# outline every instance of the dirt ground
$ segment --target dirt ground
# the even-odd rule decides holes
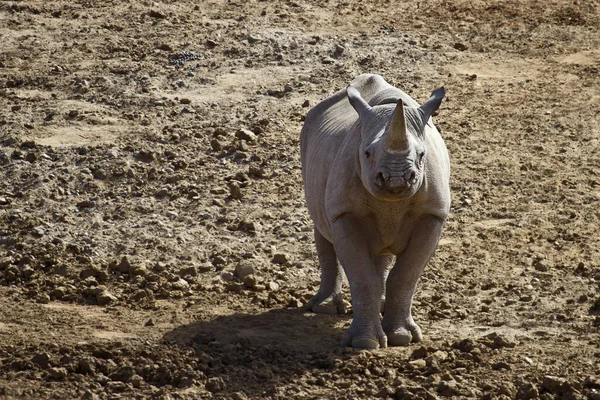
[[[600,399],[600,1],[482,0],[359,1],[355,0],[211,1],[22,0],[0,3],[0,399],[435,399],[440,398],[519,399]],[[306,110],[364,72],[378,73],[419,101],[427,99],[432,89],[444,85],[448,94],[435,120],[448,146],[452,163],[452,210],[441,241],[418,286],[413,314],[425,333],[423,343],[368,352],[338,347],[352,317],[307,314],[303,307],[318,288],[319,270],[300,177],[299,134]]]

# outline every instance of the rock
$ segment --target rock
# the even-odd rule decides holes
[[[93,393],[90,389],[86,390],[81,398],[81,400],[99,400],[100,398],[97,394]]]
[[[164,198],[168,196],[169,196],[169,190],[166,188],[161,188],[155,193],[155,197],[159,198]]]
[[[93,360],[89,358],[83,358],[79,360],[78,365],[78,371],[83,374],[92,374],[95,372],[95,368]]]
[[[409,364],[413,369],[417,369],[418,370],[426,368],[427,364],[427,362],[423,359],[418,359],[410,361],[409,360]]]
[[[212,377],[214,378],[209,378],[207,382],[206,383],[206,388],[209,392],[213,393],[217,393],[223,391],[225,388],[225,384],[222,378],[218,377]]]
[[[306,100],[302,103],[302,107],[305,108],[310,107],[310,102],[308,99]]]
[[[254,274],[254,269],[253,265],[247,262],[239,262],[235,269],[235,274],[238,279],[243,280],[248,276]]]
[[[212,139],[210,142],[211,147],[213,151],[218,152],[219,152],[223,150],[223,147],[220,141],[216,139]]]
[[[547,272],[549,269],[549,267],[546,261],[538,259],[533,262],[533,267],[534,267],[536,271],[543,272]]]
[[[181,277],[190,276],[194,277],[198,275],[198,269],[196,266],[192,265],[190,266],[182,267],[179,271],[178,273]]]
[[[516,396],[516,400],[527,400],[537,398],[539,397],[539,392],[537,388],[531,383],[527,383],[527,384],[522,385],[517,392]]]
[[[228,284],[225,289],[228,292],[239,293],[243,292],[244,286],[243,284],[235,282],[232,282]]]
[[[264,168],[253,166],[249,166],[249,170],[248,173],[251,177],[252,176],[260,178],[264,178],[266,176],[266,172],[264,169]]]
[[[289,258],[287,254],[283,253],[278,253],[274,254],[272,261],[273,262],[277,264],[285,264],[289,262]]]
[[[48,372],[51,378],[57,380],[61,380],[67,377],[68,373],[67,369],[63,367],[58,367],[60,368],[50,368]]]
[[[548,375],[543,377],[542,388],[543,388],[551,393],[556,394],[560,394],[562,390],[562,386],[566,383],[566,379]]]
[[[102,290],[101,292],[96,295],[96,300],[99,305],[107,305],[115,302],[119,299],[107,290]]]
[[[511,370],[511,366],[507,363],[502,361],[501,362],[497,362],[493,364],[492,365],[492,369],[495,370]]]
[[[250,44],[254,44],[260,42],[262,39],[260,37],[253,35],[249,34],[247,37],[247,39]]]
[[[240,187],[238,183],[232,181],[229,184],[230,193],[230,197],[233,199],[241,199],[243,196],[243,194]]]
[[[144,326],[148,327],[151,326],[155,326],[155,323],[152,318],[148,319],[144,324]]]
[[[32,359],[33,362],[41,367],[45,369],[49,367],[49,365],[51,358],[50,354],[46,353],[47,352],[43,352],[35,355]]]
[[[248,398],[245,393],[241,392],[236,392],[232,394],[231,399],[234,400],[247,400]]]
[[[117,267],[117,270],[122,273],[127,274],[131,272],[132,266],[128,256],[123,256],[120,262]]]
[[[330,65],[335,63],[335,59],[334,59],[330,57],[324,57],[321,59],[321,63],[325,65]]]
[[[250,289],[254,289],[257,283],[257,282],[256,278],[252,275],[249,275],[243,278],[243,282],[244,286]]]
[[[212,262],[213,266],[218,267],[223,266],[227,263],[226,259],[221,256],[216,256],[212,258]]]
[[[456,381],[454,380],[450,380],[448,381],[441,381],[438,386],[437,390],[440,395],[446,397],[457,396],[461,394],[460,390]]]
[[[188,105],[192,103],[191,99],[187,98],[182,98],[179,100],[180,104]]]
[[[442,363],[448,359],[448,353],[444,351],[440,350],[438,350],[429,356],[424,359],[429,367],[437,367]]]
[[[468,48],[468,46],[463,43],[459,42],[457,42],[454,44],[454,48],[460,51],[466,51]]]
[[[159,19],[163,19],[167,17],[167,15],[159,11],[155,10],[150,10],[147,14],[149,17]]]
[[[271,281],[267,283],[267,286],[268,290],[272,291],[276,291],[280,288],[279,284],[273,281]]]
[[[176,281],[171,283],[171,289],[183,291],[189,288],[189,283],[185,280],[181,278]]]
[[[244,140],[251,143],[256,141],[257,137],[255,133],[247,129],[243,128],[241,128],[236,132],[235,136],[239,139]]]

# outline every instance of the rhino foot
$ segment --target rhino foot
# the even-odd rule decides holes
[[[420,327],[416,323],[412,322],[406,326],[400,327],[393,330],[385,329],[388,339],[388,344],[391,346],[407,346],[412,342],[414,343],[423,341],[422,333]]]
[[[328,297],[321,295],[319,290],[317,294],[310,299],[307,305],[307,310],[310,311],[321,314],[346,314],[346,309],[342,294],[341,293],[328,296]]]
[[[388,340],[379,323],[377,320],[378,329],[366,329],[369,328],[357,323],[356,325],[354,320],[349,329],[344,334],[341,342],[341,346],[349,346],[354,348],[370,350],[387,347]]]

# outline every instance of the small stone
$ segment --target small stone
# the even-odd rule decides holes
[[[511,368],[509,364],[501,361],[502,362],[499,362],[492,364],[492,369],[495,370],[511,370]]]
[[[152,318],[148,319],[144,324],[144,326],[148,327],[153,326],[155,326],[155,323]]]
[[[225,384],[222,378],[218,377],[212,377],[214,378],[209,378],[205,385],[207,390],[212,393],[217,393],[223,391],[225,388]]]
[[[279,284],[273,281],[269,281],[267,285],[268,290],[272,291],[276,291],[279,290],[280,286]]]
[[[119,299],[107,290],[102,290],[96,297],[97,303],[100,305],[107,305],[115,302]]]
[[[256,141],[257,137],[255,133],[247,129],[243,128],[241,128],[236,132],[235,136],[239,139],[244,140],[251,143]]]
[[[192,265],[190,266],[182,267],[179,271],[178,273],[181,277],[190,276],[194,277],[198,275],[198,269],[196,266]]]
[[[212,258],[212,264],[216,267],[222,266],[226,264],[227,263],[226,259],[221,256],[216,256]]]
[[[165,188],[161,188],[155,193],[155,197],[160,198],[164,198],[168,196],[169,194],[169,190]]]
[[[205,45],[206,47],[211,49],[217,46],[219,44],[216,41],[209,39],[205,42]]]
[[[85,391],[81,399],[82,400],[99,400],[100,398],[99,396],[90,390],[89,389]]]
[[[232,400],[247,400],[248,398],[245,393],[241,392],[236,392],[232,394]]]
[[[229,185],[230,193],[230,197],[233,199],[241,199],[243,196],[243,194],[240,187],[238,183],[234,182],[230,182]]]
[[[243,284],[235,282],[232,282],[228,284],[225,289],[228,292],[239,293],[243,292],[244,286]]]
[[[128,257],[129,256],[123,256],[117,268],[119,272],[126,274],[127,274],[131,271],[132,267],[131,263]]]
[[[167,15],[159,11],[155,10],[151,10],[146,14],[150,17],[158,19],[163,19],[167,17]]]
[[[468,46],[463,43],[459,42],[457,42],[454,44],[454,48],[460,51],[466,51],[468,48]]]
[[[306,100],[302,103],[302,107],[305,108],[306,108],[310,106],[310,102],[308,99]]]
[[[556,394],[560,394],[563,392],[563,388],[567,383],[566,379],[548,375],[543,377],[542,387],[551,393]]]
[[[94,363],[93,363],[92,359],[88,358],[83,358],[79,360],[78,365],[78,369],[80,373],[85,374],[93,374],[95,371]]]
[[[261,41],[261,38],[257,36],[256,36],[250,34],[247,38],[248,42],[251,44],[257,43]]]
[[[275,254],[274,255],[272,261],[273,262],[277,264],[285,264],[289,262],[289,256],[283,253],[277,253]]]
[[[218,152],[222,151],[223,147],[220,141],[216,139],[212,139],[210,142],[211,147],[213,151]]]
[[[251,166],[250,165],[248,174],[251,176],[262,178],[266,176],[266,172],[265,172],[264,168],[253,166]]]
[[[537,388],[531,383],[527,383],[520,387],[516,395],[516,399],[519,400],[527,400],[537,398],[539,397],[539,392]]]
[[[533,264],[534,267],[536,271],[543,272],[547,272],[549,269],[549,267],[547,263],[543,260],[536,260]]]
[[[322,64],[326,65],[330,65],[335,63],[335,60],[333,58],[329,57],[325,57],[321,59]]]
[[[425,360],[423,359],[418,359],[410,361],[409,360],[409,364],[413,369],[417,369],[418,370],[426,368],[427,364]]]
[[[179,101],[181,104],[188,105],[192,103],[191,99],[187,98],[181,98]]]
[[[255,277],[253,275],[249,275],[243,278],[243,282],[244,286],[250,289],[256,288],[255,287],[257,282]]]
[[[171,210],[166,212],[166,216],[171,219],[176,219],[178,217],[178,213],[175,211],[174,211]]]
[[[51,378],[57,380],[61,380],[67,377],[68,373],[67,369],[63,367],[58,367],[60,368],[52,368],[48,371]]]
[[[303,303],[298,299],[294,297],[291,297],[288,303],[288,307],[297,308],[301,308],[303,307]]]
[[[171,283],[171,288],[174,290],[178,290],[183,291],[189,288],[189,283],[185,280],[181,278],[176,281]]]
[[[47,352],[43,352],[35,355],[32,359],[33,362],[41,367],[45,369],[49,367],[49,365],[51,358],[50,354],[46,353]]]
[[[460,390],[459,390],[457,382],[454,380],[451,380],[447,381],[441,381],[438,386],[438,393],[442,396],[447,397],[456,396],[460,395]]]
[[[241,262],[236,266],[235,271],[235,275],[236,275],[238,279],[243,280],[248,276],[254,274],[254,269],[253,265],[247,262]]]

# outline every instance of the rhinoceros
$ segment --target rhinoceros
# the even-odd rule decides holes
[[[412,316],[411,309],[417,281],[436,248],[450,208],[450,164],[447,149],[440,134],[432,122],[431,116],[439,107],[445,94],[444,88],[436,89],[425,103],[420,105],[405,93],[389,84],[380,75],[364,74],[354,79],[347,88],[336,93],[319,103],[307,113],[301,134],[302,173],[307,207],[314,224],[314,235],[321,272],[321,281],[317,294],[308,302],[307,309],[317,313],[346,313],[342,291],[344,272],[348,279],[352,300],[353,321],[342,337],[341,345],[367,349],[405,345],[422,340],[422,333]]]

